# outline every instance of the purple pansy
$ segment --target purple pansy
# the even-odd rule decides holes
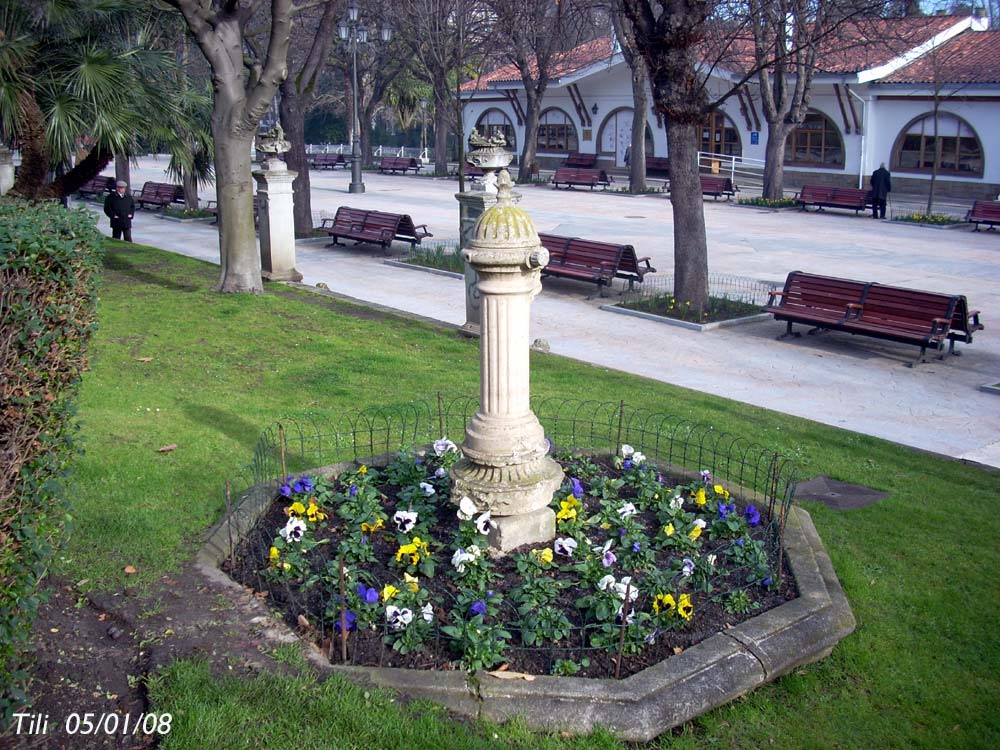
[[[634,541],[632,547],[632,552],[634,553],[638,553],[641,549],[641,543],[638,541]]]
[[[626,459],[623,463],[623,469],[627,471],[628,470],[629,470],[633,467],[633,463],[631,459]]]
[[[356,485],[352,484],[349,489],[349,496],[353,498],[357,496],[358,489]]]
[[[474,616],[477,615],[484,616],[487,611],[487,606],[485,600],[476,600],[470,607],[470,614]]]
[[[770,576],[766,576],[761,582],[761,586],[765,588],[771,587],[772,583],[772,579]]]
[[[356,622],[357,618],[354,612],[347,610],[344,614],[343,619],[346,623],[347,629],[349,632],[356,629]],[[341,633],[342,620],[340,616],[338,616],[333,627],[337,633]]]
[[[584,495],[584,489],[579,479],[575,477],[571,478],[572,492],[573,497],[579,500]]]
[[[617,557],[610,549],[606,549],[603,553],[602,558],[602,566],[606,568],[610,568],[617,561]]]
[[[373,587],[367,587],[364,583],[359,583],[357,587],[357,591],[361,601],[367,604],[377,604],[379,600],[379,593],[377,589]]]
[[[760,522],[760,513],[753,504],[747,506],[744,514],[748,525],[755,528]]]

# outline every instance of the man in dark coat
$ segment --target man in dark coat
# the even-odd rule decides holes
[[[117,181],[115,192],[109,193],[105,200],[104,207],[104,213],[109,217],[112,230],[113,239],[123,239],[128,242],[132,242],[131,229],[131,224],[135,209],[133,197],[129,192],[127,183],[123,181]]]
[[[870,183],[872,190],[872,207],[874,219],[885,218],[888,192],[891,192],[891,181],[890,174],[883,161],[878,169],[874,171],[870,179]]]

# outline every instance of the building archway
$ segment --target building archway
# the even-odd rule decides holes
[[[967,121],[951,113],[938,112],[936,126],[933,114],[921,115],[910,122],[900,133],[895,142],[892,153],[892,168],[897,171],[916,173],[931,173],[937,166],[937,174],[973,177],[982,177],[984,169],[984,151],[979,137]]]
[[[631,144],[634,109],[627,107],[621,107],[609,113],[600,126],[598,136],[598,153],[606,158],[613,159],[616,167],[622,167],[627,166],[626,153]],[[644,149],[646,157],[654,155],[653,135],[647,122],[645,132]]]
[[[831,118],[816,110],[809,110],[801,124],[790,133],[785,144],[784,165],[832,168],[843,168],[845,164],[845,154],[842,136]]]
[[[568,153],[578,151],[578,140],[576,128],[572,120],[566,112],[558,108],[549,108],[540,113],[536,149],[538,153]]]
[[[490,108],[483,112],[478,119],[475,126],[479,133],[487,138],[497,133],[502,134],[505,138],[508,150],[517,153],[516,131],[512,122],[505,112],[496,108]]]
[[[706,153],[738,157],[742,156],[742,146],[739,131],[728,116],[722,110],[715,110],[708,115],[702,126],[701,151]]]

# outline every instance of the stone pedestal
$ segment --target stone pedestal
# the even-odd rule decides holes
[[[555,535],[555,513],[547,506],[563,479],[563,469],[549,456],[544,431],[530,407],[529,326],[531,300],[541,290],[540,269],[548,262],[548,253],[540,243],[532,222],[525,212],[513,205],[510,176],[504,171],[500,173],[498,200],[483,212],[463,256],[477,274],[480,299],[480,350],[481,372],[480,407],[468,425],[462,448],[465,457],[452,469],[454,502],[468,495],[480,510],[490,510],[496,526],[490,533],[490,547],[502,554],[524,544],[548,543]]]
[[[15,178],[14,173],[14,166],[11,152],[4,146],[0,145],[0,196],[4,195],[10,190],[14,183]]]
[[[265,162],[265,169],[252,172],[258,185],[259,219],[259,235],[262,275],[265,280],[276,281],[301,281],[302,275],[295,269],[295,245],[292,183],[298,173],[287,170],[283,161],[272,157]]]

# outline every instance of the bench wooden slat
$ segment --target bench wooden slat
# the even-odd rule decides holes
[[[826,207],[853,210],[857,213],[871,204],[871,193],[865,189],[822,185],[803,185],[795,197],[795,201],[800,204],[803,210],[810,205],[815,206],[819,209]]]
[[[405,173],[411,169],[415,174],[419,172],[423,165],[416,157],[404,157],[386,156],[381,158],[378,171],[383,172],[389,171],[394,173],[400,171]]]
[[[356,245],[365,242],[377,244],[387,249],[396,239],[418,245],[424,238],[433,236],[424,225],[415,225],[410,215],[358,209],[341,206],[333,218],[324,218],[316,229],[327,233],[332,239],[331,245],[339,245],[339,239],[355,240]]]
[[[614,179],[604,170],[597,169],[566,167],[558,167],[550,180],[553,186],[557,189],[560,184],[565,184],[569,189],[576,185],[590,187],[591,190],[598,185],[607,188]]]
[[[974,223],[974,231],[979,231],[979,224],[985,224],[991,229],[996,226],[1000,225],[1000,201],[975,200],[972,207],[966,214],[966,222]]]

